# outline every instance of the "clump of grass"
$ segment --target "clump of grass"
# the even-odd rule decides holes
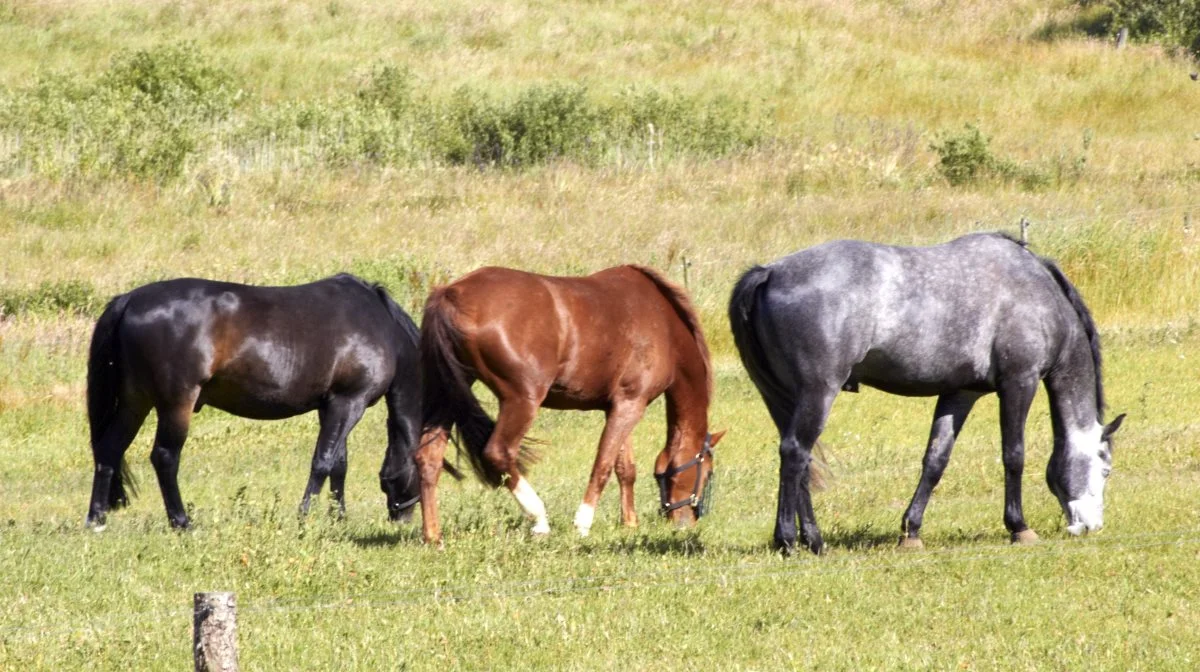
[[[16,138],[16,149],[7,157],[0,157],[0,169],[10,173],[21,169],[54,178],[84,176],[104,178],[127,177],[161,181],[175,179],[215,125],[228,116],[240,97],[227,73],[209,62],[193,45],[183,44],[117,54],[109,68],[92,82],[70,75],[47,75],[28,88],[0,99],[0,130]]]
[[[237,113],[244,96],[229,72],[216,65],[195,47],[187,44],[122,53],[93,82],[72,75],[51,75],[0,99],[0,133],[8,135],[9,154],[0,153],[0,173],[29,173],[53,178],[131,178],[166,183],[177,179],[197,156],[215,153],[272,157],[276,168],[282,163],[334,168],[359,165],[412,167],[430,164],[522,168],[564,159],[592,166],[605,158],[629,155],[716,157],[753,146],[764,137],[761,126],[749,120],[744,107],[722,98],[707,100],[652,89],[624,94],[611,101],[599,100],[580,84],[534,84],[503,100],[466,85],[442,99],[425,92],[410,71],[386,63],[373,66],[354,91],[322,100],[289,100]]]
[[[1028,191],[1077,182],[1082,176],[1093,137],[1090,130],[1084,131],[1082,153],[1072,155],[1062,152],[1053,157],[1036,163],[1020,162],[995,154],[990,147],[990,138],[983,133],[977,125],[968,123],[960,132],[944,132],[937,137],[929,148],[938,155],[937,171],[951,186],[967,186],[989,181],[1015,183]]]
[[[69,280],[58,282],[45,281],[30,289],[0,288],[0,316],[13,316],[25,314],[40,314],[47,315],[64,314],[87,315],[97,314],[104,304],[105,299],[97,293],[92,284],[84,280]]]

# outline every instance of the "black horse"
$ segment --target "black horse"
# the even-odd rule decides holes
[[[406,519],[419,499],[419,482],[413,462],[421,421],[418,331],[411,319],[381,287],[346,274],[295,287],[261,287],[189,278],[152,283],[113,298],[97,322],[90,345],[87,400],[95,472],[87,525],[99,530],[105,526],[107,511],[126,505],[134,491],[123,456],[152,408],[157,412],[158,424],[151,456],[171,526],[178,528],[190,526],[177,483],[179,459],[192,415],[206,404],[249,419],[280,419],[318,410],[320,426],[309,479],[299,510],[303,515],[327,478],[340,512],[344,514],[344,485],[347,467],[346,437],[367,408],[386,396],[388,413],[388,444],[379,478],[392,520]]]
[[[1112,464],[1111,438],[1124,416],[1105,426],[1099,334],[1079,293],[1052,261],[1037,256],[1009,237],[994,234],[976,234],[927,248],[904,248],[853,241],[830,242],[746,271],[732,293],[729,314],[737,348],[781,435],[781,463],[775,543],[787,550],[795,544],[797,515],[800,521],[800,541],[819,554],[823,543],[813,512],[808,481],[813,449],[838,390],[857,391],[860,383],[903,396],[938,396],[920,481],[902,522],[902,545],[917,547],[924,509],[948,462],[955,439],[975,401],[988,392],[998,393],[1005,486],[1004,523],[1016,543],[1036,540],[1023,517],[1021,498],[1025,420],[1039,381],[1044,381],[1049,396],[1054,444],[1045,477],[1067,516],[1068,531],[1077,535],[1103,525],[1103,491]]]

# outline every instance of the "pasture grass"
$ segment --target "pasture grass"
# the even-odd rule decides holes
[[[112,126],[129,147],[181,151],[119,155],[148,162],[145,174],[78,170],[77,133],[43,147],[40,162],[18,160],[26,135],[0,127],[0,593],[0,669],[178,669],[189,665],[191,592],[236,590],[245,669],[547,667],[577,669],[679,665],[728,668],[1195,669],[1200,633],[1200,438],[1196,421],[1200,251],[1196,238],[1200,160],[1189,59],[1140,44],[1121,51],[1066,30],[1081,10],[1069,2],[581,2],[240,2],[0,1],[0,109],[45,81],[103,82],[139,52],[190,45],[224,97],[218,114],[175,119],[112,104],[150,126]],[[550,443],[531,480],[550,508],[552,537],[534,541],[510,496],[445,480],[441,490],[446,551],[423,548],[417,527],[387,524],[375,474],[384,444],[383,409],[374,407],[352,435],[347,521],[295,517],[316,435],[315,417],[260,424],[206,410],[194,421],[179,480],[196,529],[170,532],[147,455],[153,420],[129,452],[143,492],[100,536],[82,530],[92,467],[83,408],[85,357],[92,322],[107,297],[153,279],[190,275],[260,283],[299,283],[346,269],[382,283],[416,316],[430,287],[489,263],[573,275],[628,261],[655,266],[690,289],[717,360],[712,426],[731,430],[718,449],[717,509],[693,531],[673,531],[656,518],[651,462],[663,439],[661,404],[637,428],[639,530],[618,527],[615,483],[606,491],[591,538],[578,539],[570,526],[602,426],[598,415],[543,412],[533,432]],[[1051,442],[1044,394],[1029,417],[1025,511],[1042,544],[1010,548],[1001,521],[1003,491],[995,400],[979,403],[926,515],[924,553],[895,550],[900,517],[915,485],[933,403],[867,392],[839,397],[824,436],[835,478],[815,499],[829,554],[782,558],[769,549],[778,469],[775,429],[736,359],[724,315],[729,289],[743,268],[834,237],[926,245],[974,230],[1016,230],[1019,217],[1030,217],[1033,249],[1058,260],[1089,303],[1103,331],[1111,412],[1125,412],[1102,533],[1071,540],[1042,477]],[[362,115],[362,102],[393,110],[412,92],[443,102],[466,89],[504,113],[526,92],[586,89],[590,110],[612,105],[630,91],[654,91],[697,106],[725,97],[758,139],[733,153],[649,151],[675,127],[588,160],[553,156],[519,165],[461,165],[430,155],[415,161],[309,161],[321,138],[246,135],[256,124],[307,109]],[[1004,170],[953,186],[939,168],[939,146],[971,124],[987,139],[986,157]]]

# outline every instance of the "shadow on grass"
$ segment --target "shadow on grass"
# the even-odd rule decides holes
[[[370,548],[389,547],[402,544],[407,545],[418,545],[423,542],[421,526],[412,524],[397,524],[389,531],[379,531],[363,534],[352,534],[348,536],[351,542],[357,546],[365,549]]]
[[[604,550],[612,554],[625,555],[646,554],[651,555],[688,557],[702,555],[708,550],[697,531],[681,531],[680,532],[659,534],[642,534],[612,541],[603,547],[592,550]]]

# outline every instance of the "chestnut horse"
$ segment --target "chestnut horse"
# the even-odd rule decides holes
[[[655,463],[664,514],[678,525],[691,525],[704,512],[704,490],[712,469],[712,449],[724,433],[709,435],[707,413],[712,393],[710,355],[695,312],[684,291],[650,268],[629,265],[608,269],[586,277],[553,277],[494,267],[482,268],[432,293],[426,303],[421,335],[424,411],[422,444],[415,457],[421,480],[421,502],[425,541],[439,542],[441,534],[437,516],[436,487],[451,430],[456,427],[478,478],[492,487],[505,484],[527,515],[534,519],[533,534],[549,533],[545,506],[523,474],[534,454],[522,444],[539,408],[605,411],[606,420],[588,486],[573,522],[581,535],[588,535],[601,493],[614,467],[620,487],[622,520],[626,526],[637,526],[632,490],[635,477],[631,433],[651,401],[666,394],[667,442]],[[493,422],[470,390],[475,379],[487,386],[499,400],[499,417]]]

